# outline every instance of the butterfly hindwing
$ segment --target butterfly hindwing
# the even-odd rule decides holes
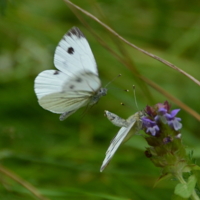
[[[64,93],[58,92],[60,93],[55,93],[47,95],[39,99],[39,103],[43,108],[48,110],[54,113],[62,114],[63,113],[79,109],[81,107],[87,105],[89,99],[82,96],[85,94],[81,93],[76,93],[76,95],[73,91],[71,94],[69,92],[66,98],[66,93]],[[87,95],[86,93],[85,95]]]

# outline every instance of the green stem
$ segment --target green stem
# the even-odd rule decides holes
[[[197,195],[195,190],[194,190],[191,196],[191,199],[194,200],[199,200],[199,196]]]
[[[179,180],[180,183],[185,184],[187,182],[183,179],[182,174],[178,173],[176,175],[175,173],[175,177]]]

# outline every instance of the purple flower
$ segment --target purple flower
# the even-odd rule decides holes
[[[166,109],[162,107],[158,109],[157,114],[154,119],[156,120],[154,121],[158,121],[161,120],[165,125],[167,122],[167,118],[166,120],[165,114],[167,113],[167,109]]]
[[[178,130],[182,128],[182,124],[178,121],[182,121],[180,120],[182,119],[175,117],[180,110],[181,109],[175,109],[170,112],[172,113],[167,113],[167,109],[163,108],[159,108],[157,112],[157,114],[154,119],[155,119],[155,121],[161,120],[164,124],[168,124],[170,127],[177,131]]]
[[[146,114],[146,116],[142,118],[143,123],[143,127],[146,133],[147,133],[153,136],[157,136],[159,135],[157,134],[162,132],[162,135],[167,129],[161,124],[164,124],[170,126],[172,129],[173,130],[177,131],[182,128],[182,124],[180,123],[181,119],[176,117],[177,113],[181,110],[179,109],[175,109],[171,111],[170,110],[170,106],[168,102],[167,101],[162,104],[163,103],[159,103],[151,107],[152,106],[147,106],[145,110]],[[166,141],[168,141],[167,138]]]
[[[159,108],[157,112],[159,116],[160,115],[163,115],[167,113],[167,109],[163,108]]]
[[[177,109],[171,110],[170,104],[166,101],[163,103],[158,103],[152,106],[146,106],[145,111],[145,115],[142,119],[142,127],[146,134],[144,136],[149,146],[146,148],[145,155],[153,162],[155,166],[163,168],[159,181],[164,179],[164,178],[169,176],[169,175],[177,177],[176,175],[180,176],[184,172],[186,167],[188,168],[191,164],[191,161],[188,162],[188,158],[187,153],[184,146],[182,142],[180,130],[182,128],[181,119],[176,117],[180,110],[181,109]]]
[[[182,121],[180,120],[182,119],[175,117],[180,110],[181,109],[175,109],[170,112],[172,113],[166,113],[165,116],[167,120],[168,125],[176,130],[176,131],[182,128],[182,124],[178,121]]]
[[[144,127],[146,128],[146,133],[150,132],[152,136],[155,136],[158,131],[160,130],[158,126],[155,121],[153,121],[147,118],[148,117],[144,117],[142,118],[143,126]]]

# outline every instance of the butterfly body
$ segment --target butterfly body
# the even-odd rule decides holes
[[[101,97],[107,94],[107,88],[101,88],[101,82],[98,76],[98,72],[95,60],[89,45],[85,37],[81,31],[77,28],[73,26],[63,37],[59,43],[55,51],[54,61],[54,65],[59,70],[46,70],[42,72],[36,77],[35,82],[34,89],[41,107],[54,113],[61,114],[60,120],[64,120],[80,108],[87,105],[93,105],[98,102]]]

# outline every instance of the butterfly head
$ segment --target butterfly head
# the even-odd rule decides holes
[[[104,97],[107,93],[107,88],[100,88],[94,95],[94,97],[93,95],[90,103],[90,105],[96,104],[103,95]]]
[[[101,97],[102,96],[108,95],[107,94],[107,88],[100,88],[100,89],[97,94],[98,95]]]

